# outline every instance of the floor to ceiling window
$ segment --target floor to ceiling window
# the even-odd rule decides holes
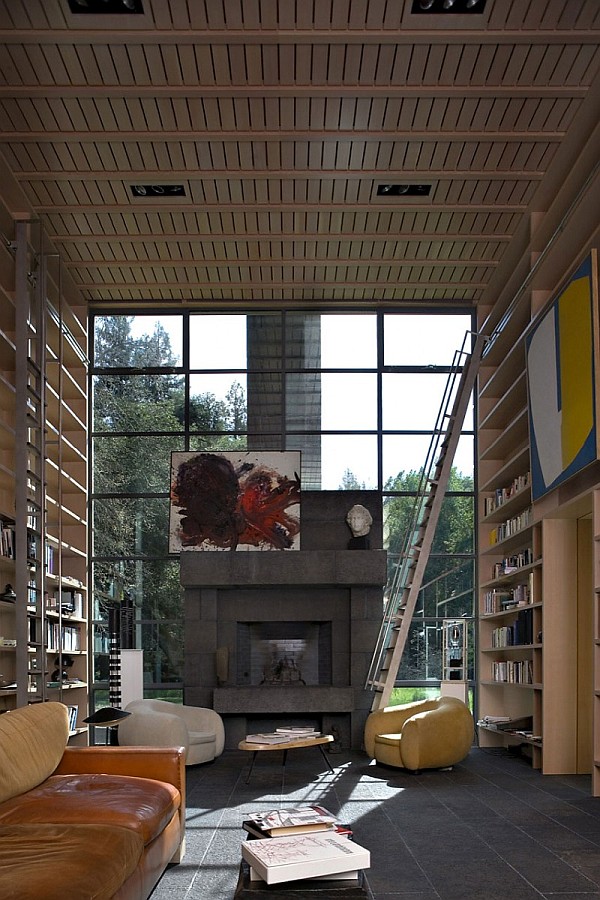
[[[177,558],[168,554],[170,451],[187,450],[301,450],[303,490],[375,489],[381,493],[390,572],[401,551],[401,541],[454,355],[472,325],[471,313],[465,310],[414,312],[400,310],[382,313],[300,311],[243,313],[166,312],[100,313],[93,316],[92,379],[92,573],[94,604],[94,702],[101,705],[108,690],[108,629],[110,609],[119,609],[123,644],[144,650],[145,695],[179,698],[182,690],[182,620]],[[474,553],[474,427],[471,413],[465,422],[432,553],[399,676],[405,686],[423,687],[439,681],[441,670],[441,622],[444,617],[473,617]]]

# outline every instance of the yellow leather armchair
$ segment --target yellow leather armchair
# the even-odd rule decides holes
[[[370,713],[365,724],[364,743],[367,754],[381,763],[416,771],[427,768],[438,768],[454,765],[466,757],[473,742],[474,724],[471,712],[460,699],[452,697],[442,697],[432,700],[427,700],[389,707]]]

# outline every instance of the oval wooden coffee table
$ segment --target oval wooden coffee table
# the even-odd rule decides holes
[[[246,751],[252,751],[253,755],[251,761],[246,781],[248,783],[251,775],[256,757],[259,752],[283,750],[283,766],[285,766],[287,758],[287,754],[289,750],[310,747],[318,747],[330,771],[334,771],[330,761],[324,751],[323,745],[332,743],[335,738],[331,735],[322,735],[317,737],[302,738],[273,744],[269,743],[258,743],[242,740],[238,745],[238,749]]]

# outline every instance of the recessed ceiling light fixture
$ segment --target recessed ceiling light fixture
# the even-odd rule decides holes
[[[423,184],[381,184],[377,186],[377,196],[428,196],[431,189],[431,185]]]
[[[109,14],[144,14],[142,0],[68,0],[69,7],[72,13],[77,14],[90,14],[94,15]]]
[[[411,14],[480,14],[484,12],[486,0],[413,0],[411,10]]]
[[[149,197],[180,197],[185,196],[185,189],[184,185],[178,184],[136,184],[130,186],[131,192],[134,198]]]

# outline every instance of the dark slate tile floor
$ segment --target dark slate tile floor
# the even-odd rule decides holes
[[[600,799],[592,798],[590,776],[541,776],[525,759],[503,750],[473,749],[465,761],[451,770],[429,771],[416,775],[370,763],[364,754],[346,751],[330,757],[336,772],[330,774],[319,755],[312,748],[291,753],[284,769],[277,754],[259,755],[249,784],[244,783],[248,768],[248,753],[227,750],[215,763],[187,769],[187,852],[182,864],[168,868],[154,892],[151,900],[233,900],[240,867],[240,844],[245,836],[240,824],[248,812],[319,801],[353,827],[356,841],[371,850],[371,867],[366,875],[368,900],[586,900],[600,900]],[[285,889],[278,888],[274,898],[285,898]]]

